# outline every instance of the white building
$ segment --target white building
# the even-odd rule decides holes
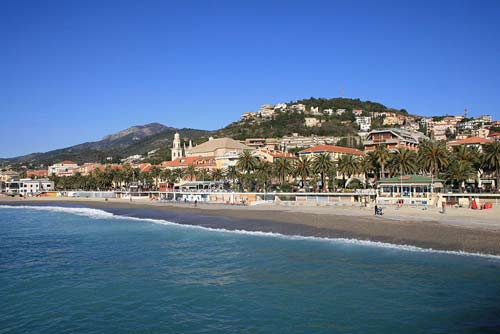
[[[63,161],[63,162],[52,165],[48,167],[48,175],[65,176],[70,176],[75,174],[79,167],[79,165],[74,162],[70,161]]]
[[[355,116],[355,121],[358,125],[361,131],[369,131],[371,128],[371,117],[367,116],[357,116],[356,118]]]
[[[312,127],[321,126],[322,121],[314,117],[306,117],[305,120],[305,126],[308,127]]]
[[[346,112],[346,109],[337,109],[336,111],[336,115],[340,116]]]
[[[50,191],[54,190],[54,182],[46,178],[42,179],[36,179],[26,178],[19,181],[19,193],[23,195],[35,194],[43,192]]]

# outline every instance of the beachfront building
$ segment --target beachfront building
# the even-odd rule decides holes
[[[400,129],[394,128],[390,128],[388,129],[374,130],[369,133],[366,138],[363,142],[364,150],[366,152],[374,151],[380,145],[386,145],[387,149],[394,151],[400,148],[406,148],[412,150],[416,150],[418,146],[420,141],[426,138],[424,135],[418,132],[412,132]]]
[[[400,177],[394,177],[381,180],[377,182],[377,203],[382,204],[397,204],[401,199],[404,204],[417,205],[428,205],[433,204],[436,199],[434,195],[443,189],[443,185],[442,180],[425,176],[415,175],[405,175]]]
[[[54,190],[54,182],[46,178],[34,179],[29,178],[19,179],[19,188],[18,193],[22,195],[32,195],[39,194],[43,192],[52,191]]]
[[[66,161],[68,160],[64,161],[60,162],[62,163],[57,163],[48,167],[48,174],[49,176],[53,175],[61,177],[66,176],[72,176],[78,171],[79,165],[72,161]]]

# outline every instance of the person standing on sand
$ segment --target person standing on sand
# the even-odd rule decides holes
[[[377,215],[378,213],[378,207],[379,206],[375,205],[374,210],[374,214]]]

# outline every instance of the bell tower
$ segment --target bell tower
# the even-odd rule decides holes
[[[183,156],[182,153],[181,142],[179,133],[175,133],[173,142],[173,146],[171,152],[171,160],[173,161],[177,159],[177,158],[181,158]]]

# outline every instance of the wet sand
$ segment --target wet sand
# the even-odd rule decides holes
[[[500,221],[495,211],[485,213],[484,218],[471,218],[463,211],[451,211],[441,218],[437,212],[432,210],[424,212],[418,209],[396,211],[388,208],[384,217],[373,217],[372,209],[329,207],[283,207],[272,205],[249,207],[199,204],[197,208],[190,204],[176,204],[142,201],[131,202],[114,199],[107,201],[100,199],[55,199],[0,199],[0,205],[41,205],[86,207],[100,209],[119,215],[141,218],[161,219],[177,223],[232,230],[258,231],[279,233],[283,234],[332,238],[348,238],[375,241],[401,245],[410,245],[439,250],[448,250],[500,255]]]

